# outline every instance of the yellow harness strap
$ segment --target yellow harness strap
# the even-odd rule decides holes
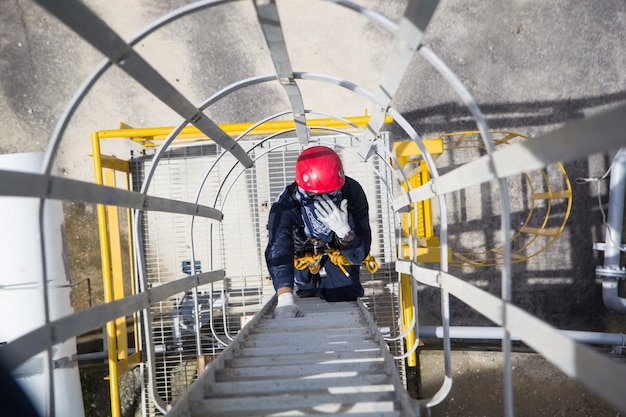
[[[323,253],[313,254],[307,253],[299,257],[294,257],[294,267],[298,270],[303,270],[308,267],[312,274],[317,274],[321,266],[320,261]]]
[[[326,249],[324,252],[316,254],[308,253],[298,257],[294,257],[294,267],[298,270],[303,270],[308,267],[312,274],[317,274],[321,266],[321,260],[322,256],[327,255],[330,261],[341,269],[344,274],[348,275],[347,271],[344,266],[349,265],[354,265],[341,252],[339,249]],[[379,266],[374,257],[369,253],[362,263],[370,273],[374,273],[378,271]]]

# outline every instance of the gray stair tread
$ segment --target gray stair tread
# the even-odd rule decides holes
[[[392,411],[396,410],[395,396],[394,392],[367,392],[365,393],[342,394],[332,395],[326,394],[314,395],[287,395],[274,397],[270,396],[238,397],[235,402],[232,398],[222,399],[209,399],[192,403],[191,409],[192,416],[201,415],[209,412],[213,415],[225,414],[229,415],[248,414],[254,411],[261,413],[269,411],[285,411],[298,410],[306,413],[307,410],[315,410],[319,412],[325,409],[327,413],[349,411],[353,413],[359,413],[365,411]]]
[[[207,398],[213,397],[244,396],[250,394],[282,394],[295,391],[303,393],[308,392],[317,391],[321,389],[327,390],[333,387],[359,387],[375,385],[383,385],[388,384],[389,376],[385,374],[374,374],[358,376],[343,376],[336,374],[331,377],[321,378],[295,378],[275,380],[251,381],[224,382],[214,383],[207,386],[205,392]]]
[[[229,368],[244,367],[272,366],[279,365],[299,364],[352,363],[360,361],[370,361],[373,359],[381,359],[380,348],[377,346],[368,348],[364,348],[358,351],[349,350],[330,352],[322,352],[306,350],[295,352],[287,352],[287,354],[283,354],[276,352],[269,356],[265,356],[253,355],[250,348],[242,352],[242,355],[225,361],[225,366]],[[264,354],[266,349],[271,352],[271,348],[263,348]]]
[[[331,415],[334,417],[353,417],[357,416],[372,417],[402,417],[403,413],[400,411],[357,411],[352,413],[348,412],[334,413],[336,412],[326,413],[314,409],[313,412],[307,414],[316,415]],[[238,413],[235,417],[301,417],[306,414],[299,410],[290,410],[286,411],[276,412],[271,411],[263,412],[253,412],[248,414],[244,413]],[[232,414],[222,413],[221,416],[234,416]],[[207,415],[216,416],[216,414],[205,414]],[[192,416],[201,416],[196,414],[195,414]]]
[[[352,372],[356,374],[367,373],[379,373],[383,372],[385,365],[384,360],[373,362],[363,362],[342,364],[288,365],[276,365],[269,367],[235,368],[228,368],[216,370],[215,377],[217,381],[224,381],[242,379],[257,380],[261,379],[299,377],[318,375],[322,375],[335,372]]]
[[[354,326],[359,327],[367,325],[365,319],[358,313],[352,311],[347,313],[342,313],[339,318],[337,314],[314,313],[308,314],[303,317],[280,319],[272,319],[261,321],[258,325],[258,329],[291,328],[309,327],[313,329],[318,328],[326,328],[326,326],[331,326],[330,328],[344,327],[348,328]]]
[[[332,329],[320,328],[315,328],[302,331],[307,333],[307,336],[323,339],[338,338],[359,335],[371,336],[371,332],[370,328],[363,326],[349,328],[341,327]],[[294,329],[284,328],[276,328],[272,333],[264,332],[259,332],[257,328],[252,328],[246,338],[246,341],[273,339],[277,337],[290,337],[289,334],[294,333]]]
[[[288,334],[282,333],[278,335],[274,334],[267,334],[264,336],[253,335],[253,337],[248,337],[242,345],[245,348],[253,348],[274,347],[283,344],[292,344],[296,345],[300,344],[309,343],[308,340],[316,340],[316,344],[326,346],[330,349],[337,346],[351,346],[369,342],[378,343],[373,336],[369,335],[369,331],[365,331],[354,334],[347,334],[337,333],[331,336],[326,332],[321,331],[319,332],[309,332],[306,338],[294,338]],[[307,339],[301,342],[300,339]]]
[[[277,341],[275,346],[265,347],[249,347],[240,350],[236,349],[233,354],[237,357],[253,357],[287,355],[312,354],[328,352],[368,351],[376,350],[380,352],[380,347],[378,343],[374,341],[370,341],[330,345],[317,343],[316,339],[301,338],[303,339],[298,341],[289,340]]]

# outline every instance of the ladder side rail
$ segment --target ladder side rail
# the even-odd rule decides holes
[[[233,358],[235,351],[242,348],[243,342],[252,329],[265,317],[271,314],[274,309],[277,302],[277,297],[275,294],[263,307],[238,333],[233,340],[228,346],[211,364],[192,384],[183,395],[176,400],[168,411],[168,416],[183,416],[188,415],[188,410],[192,407],[192,403],[196,401],[201,401],[204,397],[205,391],[208,385],[215,382],[215,373],[216,369],[225,367],[225,361]]]

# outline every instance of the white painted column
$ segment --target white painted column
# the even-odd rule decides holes
[[[41,287],[42,263],[39,223],[39,198],[6,197],[0,196],[0,343],[9,342],[45,324],[45,314]],[[63,210],[61,201],[48,200],[45,206],[44,237],[48,272],[48,298],[50,321],[74,313],[71,303],[68,256],[65,243]],[[84,416],[84,409],[77,360],[76,338],[53,346],[54,374],[54,416]],[[44,352],[27,361],[13,372],[14,377],[27,394],[41,415],[50,415],[50,398],[49,379],[45,370],[47,358]],[[43,161],[44,153],[0,154],[0,169],[36,173],[40,171]]]

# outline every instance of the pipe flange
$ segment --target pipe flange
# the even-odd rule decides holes
[[[596,274],[603,277],[607,277],[621,279],[625,279],[626,277],[626,269],[624,268],[608,268],[599,266],[597,267],[596,268]]]

